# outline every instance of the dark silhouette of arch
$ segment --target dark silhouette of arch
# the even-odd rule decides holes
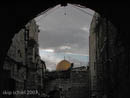
[[[0,33],[1,31],[0,40],[0,75],[1,79],[0,82],[0,86],[3,87],[3,82],[4,84],[2,77],[4,73],[2,69],[3,65],[4,58],[8,49],[9,49],[11,42],[11,40],[15,33],[16,33],[22,28],[24,28],[24,26],[27,22],[35,17],[41,12],[45,11],[47,9],[55,6],[58,4],[65,6],[67,2],[68,3],[80,4],[98,12],[103,17],[107,17],[107,19],[111,21],[117,28],[118,32],[119,32],[118,37],[123,44],[125,49],[126,49],[126,53],[128,56],[126,64],[129,64],[129,52],[130,48],[129,39],[129,31],[130,31],[129,27],[130,15],[126,13],[129,13],[129,3],[127,2],[123,2],[117,1],[119,2],[113,1],[113,2],[89,0],[44,0],[44,2],[33,1],[29,2],[18,2],[20,1],[14,2],[1,2],[0,5],[0,13],[1,13],[0,17],[1,21],[0,22],[1,26]],[[6,78],[5,76],[4,78]]]
[[[1,33],[2,33],[0,37],[1,46],[0,50],[1,54],[0,52],[1,61],[3,61],[5,54],[9,47],[11,43],[11,39],[14,35],[16,33],[22,28],[24,28],[24,26],[27,22],[35,17],[40,13],[44,11],[49,8],[56,6],[57,4],[61,4],[64,6],[65,6],[67,2],[76,4],[80,4],[89,8],[96,11],[96,12],[100,13],[103,17],[107,17],[118,29],[121,33],[122,36],[121,36],[124,42],[124,43],[128,43],[128,33],[126,33],[130,30],[128,28],[129,21],[128,23],[129,18],[129,14],[128,16],[127,12],[129,12],[129,7],[128,3],[116,2],[105,2],[107,1],[102,2],[91,0],[53,0],[44,0],[44,2],[32,2],[34,1],[28,2],[20,2],[10,3],[8,2],[4,3],[0,3],[1,9],[0,7],[1,17]],[[1,66],[2,64],[4,62],[1,62]],[[126,14],[124,13],[125,12],[126,12]],[[0,69],[2,70],[1,67]]]

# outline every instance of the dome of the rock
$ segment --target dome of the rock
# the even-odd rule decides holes
[[[71,67],[71,63],[70,62],[66,60],[63,60],[61,61],[57,64],[56,69],[58,71],[63,71],[67,70]]]

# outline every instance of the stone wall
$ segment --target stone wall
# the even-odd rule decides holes
[[[53,78],[53,80],[52,77],[49,81],[49,78],[46,85],[46,93],[49,94],[49,92],[55,91],[59,92],[60,96],[57,98],[85,98],[89,97],[89,72],[85,67],[81,68],[79,66],[79,68],[68,70],[69,71],[68,73],[64,72],[59,72],[61,71],[57,72],[58,71],[53,72],[53,74],[50,74]],[[63,76],[62,77],[58,77],[56,76],[56,73],[58,73],[57,75],[59,74]],[[67,77],[66,78],[66,74],[71,75]],[[54,77],[57,77],[56,78],[54,78]]]
[[[71,84],[71,88],[70,89],[71,95],[70,93],[70,98],[88,98],[89,96],[89,73],[87,69],[85,70],[81,70],[77,71],[79,70],[73,71],[72,69],[71,76],[71,80],[70,78]]]
[[[89,68],[90,72],[90,82],[91,80],[90,85],[89,83],[91,90],[90,88],[91,97],[97,96],[96,95],[97,91],[96,93],[97,87],[97,81],[96,66],[96,50],[97,52],[96,48],[97,50],[96,43],[97,45],[96,37],[96,33],[97,31],[96,30],[98,22],[98,18],[101,16],[97,13],[95,13],[95,15],[93,17],[90,28],[89,43],[89,62],[90,70]]]
[[[91,24],[90,34],[90,56],[89,54],[90,60],[90,64],[91,78],[96,74],[96,98],[123,98],[123,96],[129,96],[128,91],[128,86],[126,86],[130,84],[128,84],[129,78],[129,63],[128,65],[129,59],[129,51],[127,45],[126,46],[120,38],[119,35],[119,30],[117,30],[111,22],[106,19],[108,18],[103,18],[99,15],[96,13],[93,18],[93,20]],[[94,67],[93,69],[94,63],[92,62],[95,62],[95,73],[93,73]],[[91,84],[95,84],[93,82],[95,81],[91,80]],[[94,57],[96,57],[95,59],[91,59]],[[93,52],[92,54],[91,52],[92,50]],[[93,98],[92,94],[91,97],[92,98]],[[96,45],[95,43],[96,41]],[[92,87],[91,88],[92,90]]]
[[[5,70],[11,72],[9,73],[10,77],[9,78],[13,79],[15,82],[14,90],[28,90],[32,89],[32,90],[36,89],[37,90],[41,90],[42,87],[40,86],[43,86],[42,78],[43,78],[43,70],[45,73],[45,63],[42,63],[41,59],[39,55],[38,42],[38,26],[36,24],[35,20],[30,20],[27,25],[23,28],[16,34],[15,35],[12,40],[12,43],[8,51],[3,68]],[[17,95],[14,97],[19,98],[23,98],[28,97],[26,98],[32,97],[36,98],[36,96],[28,96],[24,95],[24,96]],[[37,78],[41,77],[40,78],[40,79]],[[41,81],[38,81],[39,80]],[[38,98],[38,95],[37,96]]]

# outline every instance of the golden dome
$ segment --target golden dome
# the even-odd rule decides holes
[[[56,70],[58,71],[62,71],[67,70],[71,67],[71,63],[70,62],[66,60],[63,60],[57,64]]]

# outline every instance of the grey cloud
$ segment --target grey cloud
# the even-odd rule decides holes
[[[68,49],[69,51],[67,52],[79,53],[79,52],[84,54],[85,53],[87,52],[83,50],[88,50],[89,46],[88,48],[89,44],[88,46],[89,43],[88,42],[89,40],[88,39],[89,33],[79,29],[68,29],[63,31],[59,30],[47,31],[41,31],[39,35],[39,41],[40,47],[46,49],[50,48],[55,50],[57,52],[65,52],[65,51],[60,49],[61,46],[65,46],[68,45],[73,49]],[[69,44],[66,44],[67,43]]]
[[[92,16],[90,16],[86,14],[80,10],[79,10],[75,8],[70,5],[68,6],[64,8],[65,7],[61,7],[59,8],[54,10],[53,8],[52,11],[48,12],[48,14],[45,18],[43,14],[43,18],[40,18],[42,19],[38,21],[38,25],[39,24],[41,29],[44,28],[48,30],[49,29],[61,28],[69,27],[71,28],[75,28],[85,26],[83,25],[89,26],[90,22],[91,22]],[[95,13],[89,9],[81,9],[88,12],[92,14]],[[66,15],[63,14],[66,12]]]
[[[36,18],[36,21],[39,26],[40,31],[39,36],[39,44],[40,48],[47,49],[54,49],[56,53],[61,52],[63,53],[68,52],[70,53],[88,55],[89,53],[89,34],[88,30],[92,19],[92,16],[87,15],[87,14],[82,11],[75,8],[70,5],[66,7],[67,8],[61,7],[57,9],[53,9],[46,14],[42,15],[41,16]],[[55,69],[56,66],[52,56],[48,58],[47,55],[43,55],[43,60],[45,60],[49,69]],[[86,11],[92,14],[94,14],[95,13],[91,10],[82,8],[82,10]],[[71,47],[71,50],[70,48],[66,49],[61,49],[61,47],[63,47],[66,46]],[[80,61],[76,60],[78,59],[73,59],[73,63],[74,62],[78,64]],[[65,14],[66,11],[66,16]],[[74,65],[77,66],[79,65]],[[88,29],[86,29],[87,27]]]

